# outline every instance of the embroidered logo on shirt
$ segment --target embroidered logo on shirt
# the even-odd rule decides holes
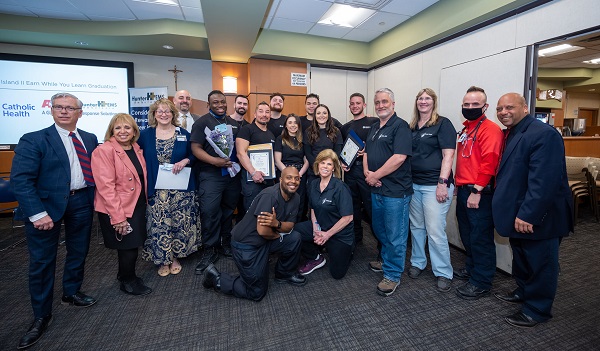
[[[383,138],[387,138],[388,136],[384,134],[380,134],[378,138],[378,139]]]
[[[422,135],[421,133],[421,138],[428,136],[433,136],[433,134],[431,133],[423,133]]]
[[[332,200],[326,199],[327,198],[323,199],[322,204],[331,203],[332,203]]]

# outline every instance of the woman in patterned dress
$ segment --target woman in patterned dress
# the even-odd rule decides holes
[[[155,189],[159,167],[171,168],[171,173],[178,174],[187,166],[191,165],[195,159],[191,151],[190,133],[179,127],[177,121],[178,111],[174,104],[168,99],[160,99],[150,106],[148,117],[149,128],[142,131],[138,142],[142,148],[148,171],[148,199],[147,224],[148,236],[145,242],[142,257],[146,260],[151,261],[158,266],[158,275],[163,276],[180,273],[182,267],[178,259],[186,257],[198,250],[200,227],[198,220],[198,209],[195,190],[195,181],[191,171],[187,190],[161,189]]]

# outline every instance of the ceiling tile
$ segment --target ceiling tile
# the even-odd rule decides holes
[[[89,17],[90,20],[95,21],[122,21],[133,20],[137,19],[134,17],[136,16],[130,15],[131,17],[128,18],[120,17],[100,16],[88,15],[86,16]],[[121,15],[123,14],[118,14]]]
[[[336,26],[326,25],[316,23],[312,28],[308,33],[308,34],[327,37],[336,38],[342,38],[352,30],[352,28]]]
[[[372,31],[360,29],[354,29],[349,32],[349,33],[345,35],[342,39],[359,41],[364,42],[369,42],[376,38],[383,33],[381,32]]]
[[[59,10],[53,10],[33,8],[30,7],[29,10],[37,15],[41,17],[48,18],[66,19],[73,20],[88,20],[90,19],[80,12],[68,12],[61,9]]]
[[[280,0],[273,0],[271,4],[270,10],[267,16],[268,17],[274,17],[280,3]]]
[[[1,5],[7,5],[18,6],[23,7],[18,0],[0,0],[0,5],[0,9],[4,8]]]
[[[19,3],[20,6],[40,9],[44,9],[51,10],[55,12],[63,11],[72,12],[76,10],[74,6],[70,2],[66,0],[42,0],[44,1],[36,0],[20,0]]]
[[[126,0],[126,3],[131,10],[133,12],[137,19],[143,20],[150,19],[171,19],[184,20],[183,15],[179,6],[162,5],[158,4],[149,3],[130,0]]]
[[[378,12],[357,27],[360,29],[372,31],[385,32],[397,26],[401,23],[410,18],[409,16],[383,12]]]
[[[287,19],[279,18],[273,18],[273,19],[269,27],[270,29],[290,32],[301,33],[306,34],[314,25],[314,23],[307,22]]]
[[[275,18],[281,18],[294,19],[309,22],[317,22],[329,8],[332,4],[329,2],[314,0],[281,0],[278,8],[275,14]]]
[[[439,0],[417,0],[419,1],[411,0],[392,0],[390,3],[382,8],[381,11],[387,12],[404,15],[413,16],[419,12],[432,5],[436,3]]]
[[[185,20],[189,21],[196,22],[204,23],[204,20],[202,11],[200,8],[196,8],[186,7],[182,6],[181,8],[183,12],[185,19]]]
[[[102,17],[110,17],[120,19],[133,19],[135,18],[130,10],[122,0],[108,0],[98,1],[76,0],[70,0],[71,3],[81,12],[91,18],[91,16]]]
[[[36,16],[35,14],[25,8],[21,6],[17,6],[2,4],[0,4],[0,13],[16,15],[29,16]]]
[[[201,9],[201,1],[199,0],[178,0],[179,4],[183,7],[186,7],[197,8]]]

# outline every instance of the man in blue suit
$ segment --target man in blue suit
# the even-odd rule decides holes
[[[25,221],[25,229],[30,258],[29,273],[29,287],[34,315],[34,321],[25,335],[21,339],[17,349],[27,348],[39,340],[52,320],[52,307],[57,251],[59,240],[61,224],[65,224],[65,242],[67,251],[63,276],[63,290],[62,303],[82,307],[88,307],[94,304],[96,300],[80,291],[84,275],[84,265],[89,246],[93,216],[94,183],[89,162],[91,155],[98,143],[96,136],[76,128],[77,122],[82,115],[82,103],[76,96],[66,93],[59,93],[51,97],[51,110],[55,124],[45,129],[25,134],[16,146],[11,171],[11,186],[19,204],[16,218]]]
[[[521,327],[532,327],[551,318],[551,310],[557,288],[559,243],[562,237],[567,236],[573,230],[571,193],[567,181],[564,146],[561,135],[552,127],[537,120],[528,114],[528,107],[524,98],[516,92],[502,95],[497,105],[497,118],[506,127],[503,151],[496,178],[496,187],[492,202],[493,219],[497,232],[502,236],[509,238],[513,254],[512,274],[518,287],[513,291],[506,294],[495,293],[495,297],[505,302],[521,304],[521,310],[504,318],[509,325]]]

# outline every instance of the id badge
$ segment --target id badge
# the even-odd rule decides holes
[[[458,139],[458,142],[461,143],[465,141],[467,137],[467,134],[463,132],[462,135],[461,133]]]
[[[220,133],[225,133],[227,130],[227,125],[223,123],[224,124],[220,124],[215,127],[215,131],[219,132]]]
[[[184,135],[177,135],[177,141],[181,141],[185,142],[187,141],[187,137]]]

